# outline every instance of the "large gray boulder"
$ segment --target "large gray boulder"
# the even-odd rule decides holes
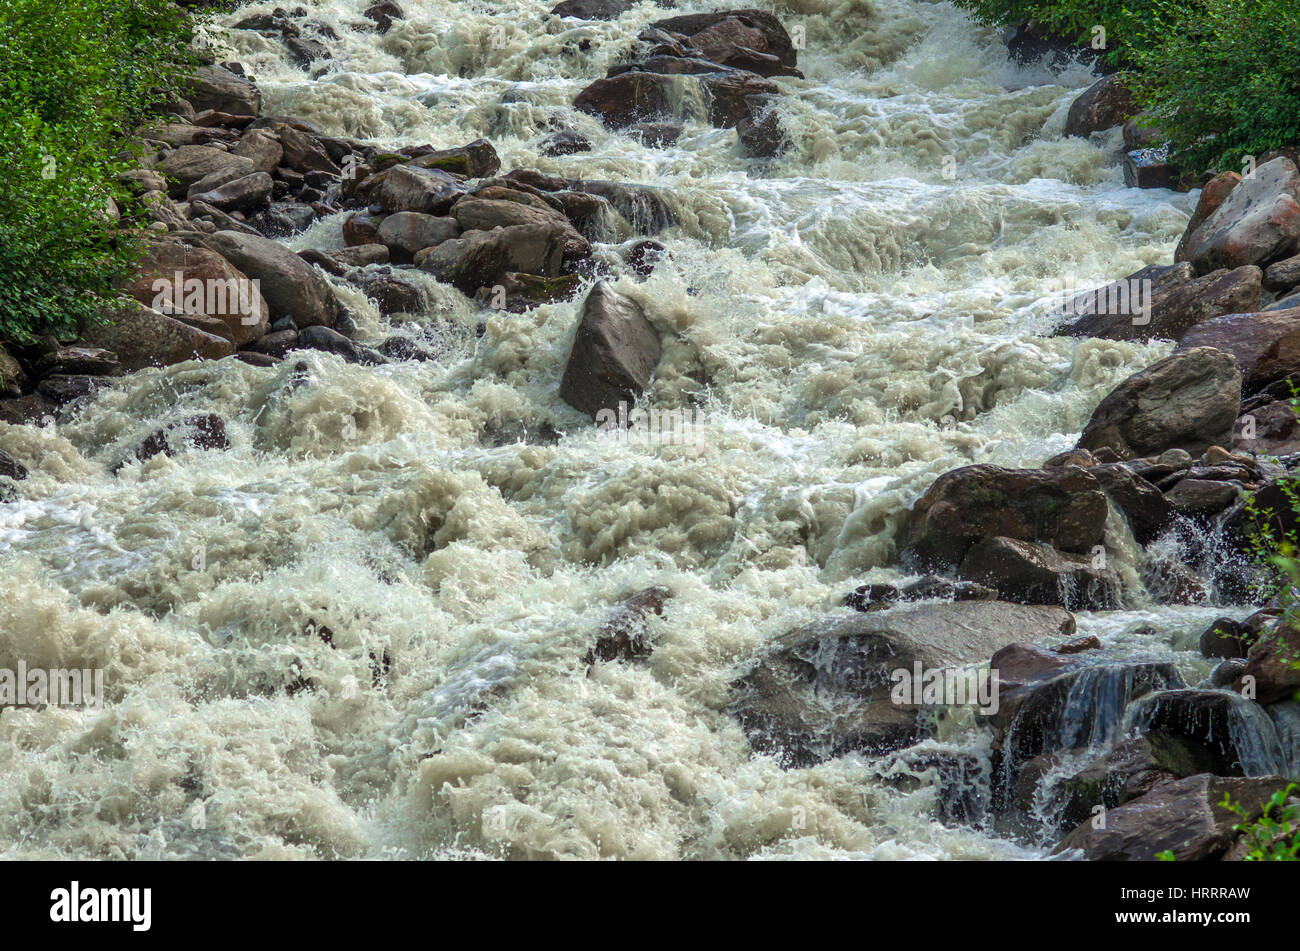
[[[288,316],[299,329],[310,326],[332,326],[338,314],[338,303],[331,287],[320,273],[287,247],[271,239],[229,231],[220,231],[208,237],[205,242],[210,249],[223,256],[245,274],[260,281],[260,291],[270,307],[272,320]]]
[[[91,324],[83,330],[82,338],[87,344],[114,352],[124,370],[133,371],[153,366],[165,366],[196,359],[219,359],[234,352],[234,345],[229,339],[202,331],[133,301],[124,309],[113,314],[103,321]]]
[[[254,84],[223,67],[214,65],[200,67],[187,83],[184,93],[185,97],[198,112],[209,110],[236,116],[258,116],[261,106],[261,94]]]
[[[1210,446],[1230,444],[1241,400],[1241,376],[1233,355],[1207,346],[1179,352],[1126,379],[1100,403],[1078,441],[1077,447],[1095,451],[1106,447],[1125,459],[1161,453],[1174,447],[1198,455]]]
[[[661,346],[658,334],[637,303],[613,290],[607,283],[602,281],[593,286],[584,303],[582,314],[560,385],[560,397],[571,405],[595,418],[601,410],[618,410],[620,402],[630,406],[647,387],[661,356]]]
[[[1300,306],[1287,309],[1225,315],[1199,324],[1182,339],[1176,352],[1199,347],[1213,347],[1233,355],[1242,374],[1243,393],[1250,395],[1300,369]]]
[[[918,662],[924,671],[981,663],[1010,641],[1068,636],[1074,632],[1074,617],[1059,607],[1029,606],[990,601],[904,605],[884,611],[831,616],[784,634],[756,666],[734,684],[730,710],[740,721],[756,751],[775,753],[785,766],[807,766],[851,751],[886,752],[919,740],[918,704],[894,702],[892,673],[901,669],[911,674]]]

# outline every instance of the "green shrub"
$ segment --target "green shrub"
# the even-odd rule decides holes
[[[1172,143],[1174,161],[1189,171],[1238,168],[1246,155],[1257,156],[1266,151],[1300,141],[1300,5],[1293,0],[1208,0],[1193,15],[1172,5],[1162,5],[1161,43],[1144,47],[1135,56],[1142,75],[1138,98],[1153,115]]]
[[[0,149],[9,167],[0,180],[0,337],[22,343],[44,333],[63,333],[102,313],[114,279],[129,272],[138,263],[139,245],[126,228],[121,231],[106,213],[110,199],[129,209],[130,197],[116,179],[133,162],[126,148],[131,132],[163,98],[175,89],[190,60],[191,23],[187,15],[165,0],[0,0]]]

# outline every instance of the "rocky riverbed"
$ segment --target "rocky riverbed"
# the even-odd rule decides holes
[[[791,3],[750,10],[609,0],[483,4],[334,0],[306,7],[247,4],[218,13],[186,95],[138,133],[146,158],[127,178],[142,197],[149,252],[118,313],[70,338],[0,353],[0,664],[105,669],[105,709],[9,708],[0,715],[0,834],[9,857],[1014,858],[1241,858],[1224,793],[1253,809],[1300,772],[1300,633],[1258,588],[1253,539],[1297,527],[1287,486],[1300,454],[1292,385],[1300,361],[1300,173],[1290,152],[1260,157],[1256,169],[1195,178],[1166,167],[1119,83],[1074,55],[976,26],[944,2]],[[997,708],[896,694],[898,669],[997,674]]]

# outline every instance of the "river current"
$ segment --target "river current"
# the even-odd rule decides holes
[[[582,298],[517,314],[491,312],[429,278],[427,311],[390,327],[356,289],[336,283],[367,341],[402,332],[429,340],[436,359],[363,367],[307,350],[269,370],[229,360],[138,372],[54,425],[6,429],[3,440],[39,462],[0,513],[0,665],[106,668],[106,709],[6,709],[0,719],[0,856],[17,857],[380,857],[706,859],[859,858],[1034,858],[1047,850],[935,818],[935,790],[884,783],[861,756],[790,771],[754,754],[727,708],[729,685],[772,637],[831,609],[858,583],[900,579],[894,540],[901,513],[943,471],[977,462],[1030,467],[1071,446],[1099,400],[1122,379],[1166,354],[1171,345],[1052,337],[1049,313],[1065,286],[1099,284],[1171,258],[1196,196],[1124,187],[1119,129],[1086,140],[1062,136],[1069,103],[1095,79],[1086,67],[1016,66],[998,35],[944,1],[811,0],[761,5],[807,38],[779,107],[796,148],[772,162],[744,157],[733,130],[712,129],[688,94],[678,104],[687,130],[672,148],[649,148],[570,108],[574,95],[624,56],[640,27],[669,13],[647,1],[611,23],[559,19],[544,0],[410,0],[387,35],[352,30],[369,0],[323,0],[309,16],[337,32],[316,79],[292,64],[278,42],[244,30],[217,38],[260,84],[268,113],[387,147],[491,140],[504,168],[653,185],[668,201],[677,223],[656,236],[670,254],[647,280],[619,277],[617,289],[641,302],[665,343],[650,402],[695,413],[697,440],[685,447],[605,439],[557,393]],[[1222,607],[1158,607],[1134,585],[1127,609],[1077,617],[1113,654],[1174,660],[1193,683],[1208,670],[1194,639]],[[653,584],[672,590],[648,661],[588,667],[581,659],[612,603]],[[199,410],[224,417],[232,446],[117,466],[129,448],[167,421]],[[548,158],[537,147],[556,121],[590,138],[592,152]],[[342,247],[340,214],[289,240],[294,249]],[[596,253],[611,256],[639,237],[616,227]],[[217,18],[225,26],[276,5],[261,2]],[[978,750],[978,741],[957,732],[928,742]]]

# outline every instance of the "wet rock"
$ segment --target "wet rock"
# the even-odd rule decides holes
[[[1065,135],[1087,137],[1096,132],[1103,131],[1125,123],[1135,114],[1136,109],[1129,85],[1133,78],[1132,74],[1121,72],[1105,76],[1079,96],[1070,107],[1065,128]]]
[[[599,118],[610,128],[623,128],[642,121],[668,118],[672,116],[671,80],[663,76],[639,71],[630,71],[617,76],[599,79],[582,90],[573,102],[574,108]]]
[[[52,420],[58,407],[55,403],[38,393],[30,393],[23,396],[7,399],[0,399],[0,420],[15,425],[43,425]]]
[[[169,196],[175,199],[185,199],[191,186],[214,173],[242,176],[252,174],[258,170],[250,159],[207,146],[182,146],[171,153],[160,163],[160,170],[172,184],[169,187]]]
[[[376,231],[377,241],[389,249],[391,261],[398,264],[410,263],[420,251],[461,235],[461,227],[455,219],[448,217],[440,217],[414,212],[400,212],[385,217]]]
[[[1234,685],[1235,690],[1253,690],[1253,698],[1262,705],[1295,698],[1300,691],[1300,628],[1293,623],[1284,622],[1267,631],[1262,631],[1247,653],[1245,669]]]
[[[667,122],[642,122],[631,125],[627,130],[628,134],[646,147],[659,148],[670,147],[676,143],[684,131],[684,127],[679,123]]]
[[[769,110],[759,120],[750,115],[742,118],[737,125],[738,138],[746,154],[754,157],[769,158],[777,156],[788,150],[792,144],[781,123],[775,110]]]
[[[1300,254],[1270,265],[1265,273],[1264,284],[1270,291],[1290,291],[1300,285]]]
[[[223,256],[247,275],[260,281],[260,289],[270,309],[272,320],[288,315],[298,327],[331,326],[339,313],[338,303],[329,285],[317,271],[282,244],[266,238],[222,231],[207,237],[206,246]]]
[[[564,156],[592,151],[591,141],[581,134],[571,130],[559,130],[544,137],[538,144],[537,148],[541,154],[554,157]]]
[[[212,110],[238,116],[258,116],[261,106],[261,94],[255,85],[222,66],[201,66],[187,83],[184,92],[185,97],[197,111]]]
[[[412,211],[438,216],[445,216],[455,202],[467,192],[467,188],[455,176],[437,169],[425,169],[399,165],[373,176],[360,186],[361,191],[368,194],[386,212]]]
[[[1156,486],[1137,472],[1131,464],[1119,463],[1094,465],[1089,471],[1096,478],[1111,501],[1121,511],[1137,543],[1145,546],[1168,530],[1174,513],[1174,505]]]
[[[116,355],[109,351],[91,347],[72,346],[59,348],[43,354],[33,362],[33,371],[38,376],[45,376],[53,374],[76,375],[116,375],[122,370],[121,365]]]
[[[308,69],[313,62],[330,58],[331,54],[325,44],[318,40],[308,38],[291,36],[283,38],[283,45],[290,55],[291,60],[301,69]]]
[[[1238,498],[1240,487],[1232,482],[1187,478],[1180,481],[1165,495],[1177,513],[1187,517],[1208,518],[1225,510]]]
[[[995,536],[980,541],[967,553],[958,570],[959,577],[994,588],[1002,600],[1027,604],[1057,604],[1073,610],[1110,610],[1121,606],[1120,582],[1113,571],[1095,564],[1094,556],[1064,554],[1045,544]]]
[[[1227,658],[1217,665],[1211,673],[1209,683],[1212,688],[1221,689],[1229,689],[1245,670],[1245,659],[1237,658]]]
[[[1220,173],[1203,186],[1197,205],[1175,252],[1175,261],[1180,263],[1188,260],[1187,253],[1188,243],[1197,230],[1223,203],[1234,188],[1242,181],[1241,174],[1229,171]]]
[[[1162,145],[1158,147],[1134,150],[1125,154],[1123,172],[1126,186],[1146,189],[1155,188],[1173,188],[1177,182],[1178,171],[1170,162],[1168,145]]]
[[[1222,270],[1195,279],[1190,264],[1184,263],[1165,267],[1153,266],[1139,271],[1123,280],[1080,295],[1073,300],[1066,313],[1078,317],[1061,330],[1062,334],[1123,340],[1180,339],[1196,324],[1227,314],[1240,314],[1257,309],[1260,297],[1262,273],[1256,266],[1246,266],[1230,271]]]
[[[779,88],[769,80],[746,71],[735,71],[715,78],[709,77],[704,81],[709,94],[708,117],[711,124],[720,128],[731,128],[747,118],[752,119],[754,114],[751,97],[759,97],[762,102],[767,97],[779,94]]]
[[[775,753],[785,766],[807,766],[850,751],[884,752],[908,745],[920,736],[916,706],[891,701],[892,670],[912,671],[916,662],[926,671],[978,662],[1012,637],[1047,638],[1073,632],[1073,618],[1063,609],[974,601],[950,604],[907,605],[884,611],[828,617],[784,634],[756,667],[734,684],[730,711],[738,718],[756,751]]]
[[[187,449],[207,450],[212,449],[224,450],[229,448],[229,442],[224,421],[218,414],[204,413],[187,416],[155,431],[142,442],[132,453],[135,459],[144,461],[160,454],[170,456]]]
[[[358,272],[349,279],[364,291],[368,297],[376,302],[381,315],[388,316],[398,313],[418,313],[424,310],[426,305],[423,291],[413,283],[393,273],[380,273]]]
[[[583,658],[588,665],[598,662],[631,661],[649,656],[654,650],[648,639],[649,615],[662,616],[667,602],[673,595],[668,588],[656,586],[646,589],[624,600],[610,614],[601,626],[594,645]]]
[[[7,452],[0,450],[0,478],[7,478],[15,481],[19,481],[28,478],[29,473],[26,467]]]
[[[1004,767],[1010,772],[1035,757],[1060,751],[1103,747],[1124,731],[1126,710],[1136,700],[1156,690],[1179,689],[1185,685],[1173,664],[1112,662],[1091,653],[1064,655],[1022,643],[1012,644],[994,654],[989,666],[1000,674],[999,708],[987,721],[1002,752]]]
[[[14,397],[20,396],[27,382],[27,375],[19,361],[0,344],[0,395]]]
[[[1056,646],[1053,650],[1059,654],[1069,655],[1102,649],[1102,643],[1096,635],[1088,635],[1072,639]]]
[[[1300,419],[1290,401],[1273,401],[1243,414],[1237,421],[1234,430],[1235,436],[1233,448],[1243,451],[1257,453],[1266,456],[1280,456],[1300,451]]]
[[[654,241],[641,241],[632,246],[625,256],[625,261],[633,272],[641,276],[649,276],[657,265],[668,252],[664,245]]]
[[[234,347],[230,340],[203,332],[138,303],[134,303],[107,317],[106,321],[89,324],[81,337],[86,344],[111,351],[116,354],[124,369],[132,371],[151,366],[165,366],[193,359],[219,359],[234,352]]]
[[[960,468],[942,475],[913,506],[901,540],[903,562],[939,571],[953,570],[980,539],[999,537],[1047,543],[1061,551],[1089,555],[1102,542],[1108,504],[1100,483],[1088,470],[1073,468],[1062,470],[1011,470],[985,464]]]
[[[1233,188],[1219,208],[1204,221],[1189,238],[1186,250],[1188,259],[1200,273],[1252,264],[1262,267],[1295,254],[1300,247],[1300,174],[1289,159],[1279,158],[1259,166],[1253,175]]]
[[[556,226],[533,224],[498,228],[491,231],[467,231],[460,236],[423,251],[415,259],[416,265],[439,280],[453,285],[467,295],[473,295],[480,287],[496,285],[499,276],[512,271],[551,277],[558,276],[567,237],[566,231]]]
[[[1105,446],[1126,459],[1178,448],[1199,454],[1211,445],[1229,443],[1241,398],[1241,377],[1233,355],[1206,346],[1181,351],[1126,379],[1102,401],[1084,429],[1077,446],[1095,451]]]
[[[571,300],[581,288],[582,279],[576,275],[562,275],[554,277],[544,277],[530,274],[506,273],[499,277],[497,284],[479,289],[474,298],[489,307],[514,313],[521,313],[540,304]]]
[[[1139,733],[1171,737],[1185,745],[1203,767],[1200,771],[1222,776],[1287,774],[1300,756],[1300,745],[1283,743],[1273,722],[1259,704],[1237,693],[1221,690],[1185,689],[1154,692],[1135,702],[1127,715],[1131,727]]]
[[[248,350],[254,353],[274,358],[283,358],[288,352],[296,347],[298,342],[298,333],[296,329],[285,329],[270,332],[249,346]]]
[[[393,0],[380,0],[366,8],[362,15],[376,24],[377,33],[384,34],[390,30],[394,21],[405,19],[405,13],[401,6]]]
[[[1218,858],[1226,852],[1237,837],[1234,827],[1241,819],[1220,805],[1226,795],[1256,815],[1275,791],[1285,784],[1281,779],[1226,778],[1203,774],[1156,786],[1143,796],[1109,811],[1104,828],[1094,828],[1091,821],[1083,823],[1065,838],[1056,851],[1081,849],[1086,860],[1153,861],[1158,853],[1172,851],[1177,861],[1198,861]]]
[[[1188,332],[1176,348],[1176,352],[1198,347],[1214,347],[1234,357],[1241,372],[1243,393],[1250,395],[1300,370],[1300,308],[1227,315],[1203,322]]]
[[[422,361],[433,359],[435,355],[434,351],[408,336],[395,335],[385,339],[376,348],[381,355],[390,360],[399,362],[411,360]]]
[[[797,53],[789,35],[779,20],[770,13],[754,9],[744,9],[684,15],[653,22],[650,28],[690,38],[695,42],[699,35],[711,30],[725,21],[733,21],[762,35],[765,45],[761,51],[774,55],[784,66],[797,67]]]
[[[637,303],[613,290],[605,281],[599,281],[588,293],[560,385],[560,395],[565,402],[595,419],[601,409],[618,409],[620,402],[631,406],[647,387],[661,356],[661,346],[658,334]]]
[[[549,208],[541,208],[515,201],[487,200],[475,197],[461,199],[452,208],[450,214],[464,231],[490,231],[495,228],[504,228],[527,225],[558,229],[564,233],[564,258],[569,259],[585,257],[591,253],[591,243],[577,231],[565,216]]]
[[[345,219],[342,225],[342,232],[345,243],[349,247],[362,245],[383,244],[379,237],[379,228],[386,216],[381,214],[374,214],[367,212],[354,212]]]
[[[343,358],[347,363],[360,363],[383,362],[381,358],[377,361],[362,348],[337,331],[325,326],[309,326],[298,331],[295,349],[310,349],[335,354]]]
[[[485,178],[495,175],[500,169],[500,159],[493,146],[485,139],[480,138],[464,146],[441,150],[422,150],[405,166],[412,169],[437,170],[468,179]]]
[[[190,200],[202,201],[227,213],[234,212],[251,213],[267,205],[272,191],[272,178],[264,172],[256,172],[250,175],[238,178],[208,191],[188,196]]]
[[[312,172],[320,172],[332,177],[340,175],[340,169],[333,161],[322,143],[316,136],[302,130],[289,123],[280,122],[271,126],[278,135],[282,151],[282,166],[304,174]]]
[[[94,394],[107,385],[107,381],[101,377],[82,374],[72,375],[55,374],[44,377],[37,385],[37,390],[43,397],[60,406],[71,403]]]
[[[295,234],[305,230],[316,220],[317,214],[312,207],[294,202],[273,202],[262,215],[258,216],[256,222],[266,236],[285,236]]]
[[[550,11],[554,15],[586,20],[609,20],[617,18],[634,6],[637,0],[563,0]]]

